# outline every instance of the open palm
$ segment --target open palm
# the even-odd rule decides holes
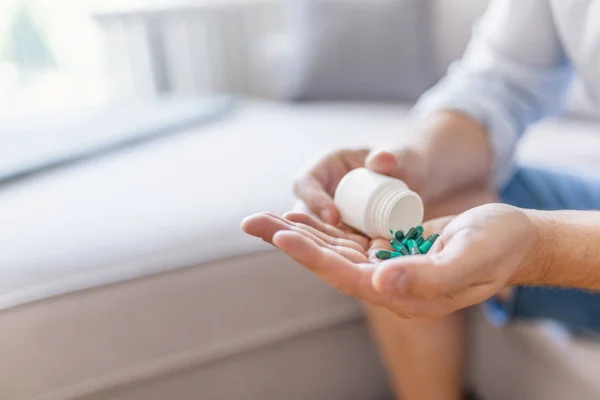
[[[286,253],[320,278],[340,291],[376,306],[383,307],[404,318],[433,319],[481,302],[493,296],[505,287],[526,282],[527,275],[537,264],[539,244],[539,232],[524,210],[501,204],[488,204],[467,211],[455,217],[445,217],[424,223],[425,235],[435,232],[443,232],[427,255],[401,257],[381,262],[374,257],[378,249],[389,249],[387,240],[379,239],[371,240],[353,232],[329,225],[307,214],[291,213],[281,217],[271,214],[256,214],[244,220],[242,227],[248,233],[271,243]]]
[[[327,224],[307,214],[301,213],[289,213],[282,217],[268,213],[260,213],[246,218],[241,225],[246,233],[260,238],[284,251],[294,259],[309,269],[323,280],[342,292],[366,301],[372,304],[390,308],[390,297],[373,284],[373,274],[379,261],[374,257],[378,249],[390,249],[388,240],[382,239],[372,240],[362,235],[337,227]],[[394,311],[398,314],[403,315],[399,309]]]

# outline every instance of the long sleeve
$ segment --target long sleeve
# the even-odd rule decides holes
[[[500,188],[511,176],[516,145],[519,138],[528,126],[543,117],[561,111],[564,102],[566,90],[571,80],[572,69],[564,52],[555,25],[548,0],[493,0],[481,20],[475,25],[472,38],[462,59],[451,66],[446,77],[422,96],[413,110],[417,118],[423,118],[435,111],[445,109],[455,110],[467,114],[486,127],[495,158],[495,182]]]

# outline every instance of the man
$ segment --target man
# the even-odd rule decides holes
[[[600,211],[582,211],[600,209],[600,176],[592,171],[562,172],[514,166],[512,162],[518,138],[533,121],[560,111],[574,69],[583,80],[591,97],[600,100],[600,0],[494,0],[476,28],[464,58],[451,69],[447,77],[422,97],[414,109],[416,123],[412,143],[392,152],[342,150],[325,158],[296,183],[295,191],[318,218],[292,212],[283,218],[267,214],[256,215],[244,220],[243,229],[274,244],[336,288],[368,303],[370,322],[399,396],[406,400],[427,399],[453,400],[461,398],[464,328],[458,310],[485,301],[490,320],[498,325],[524,318],[552,318],[577,332],[590,331],[600,332],[600,295],[592,292],[600,290]],[[404,180],[423,197],[427,212],[426,230],[444,232],[433,250],[426,256],[405,257],[379,263],[372,257],[372,250],[388,247],[384,240],[371,240],[337,227],[340,217],[331,197],[340,179],[351,169],[363,166]],[[456,218],[432,219],[460,213]],[[556,291],[553,286],[571,288]]]

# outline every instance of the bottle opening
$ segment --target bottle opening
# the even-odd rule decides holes
[[[401,230],[405,232],[412,227],[420,225],[423,220],[423,207],[422,202],[419,197],[412,195],[407,195],[396,201],[389,214],[388,221],[388,226],[385,227],[386,231],[392,230],[394,231]]]
[[[415,193],[407,189],[395,187],[393,185],[381,191],[373,205],[373,223],[370,234],[387,238],[391,237],[390,230],[395,231],[401,230],[405,232],[409,229],[422,223],[424,211],[422,202],[419,196]]]

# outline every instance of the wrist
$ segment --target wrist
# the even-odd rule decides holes
[[[553,282],[553,277],[552,262],[555,258],[555,253],[558,247],[556,223],[551,217],[551,213],[537,210],[521,210],[526,215],[532,226],[533,239],[528,253],[514,275],[510,282],[510,286],[516,286],[520,285],[529,286],[543,285]]]

